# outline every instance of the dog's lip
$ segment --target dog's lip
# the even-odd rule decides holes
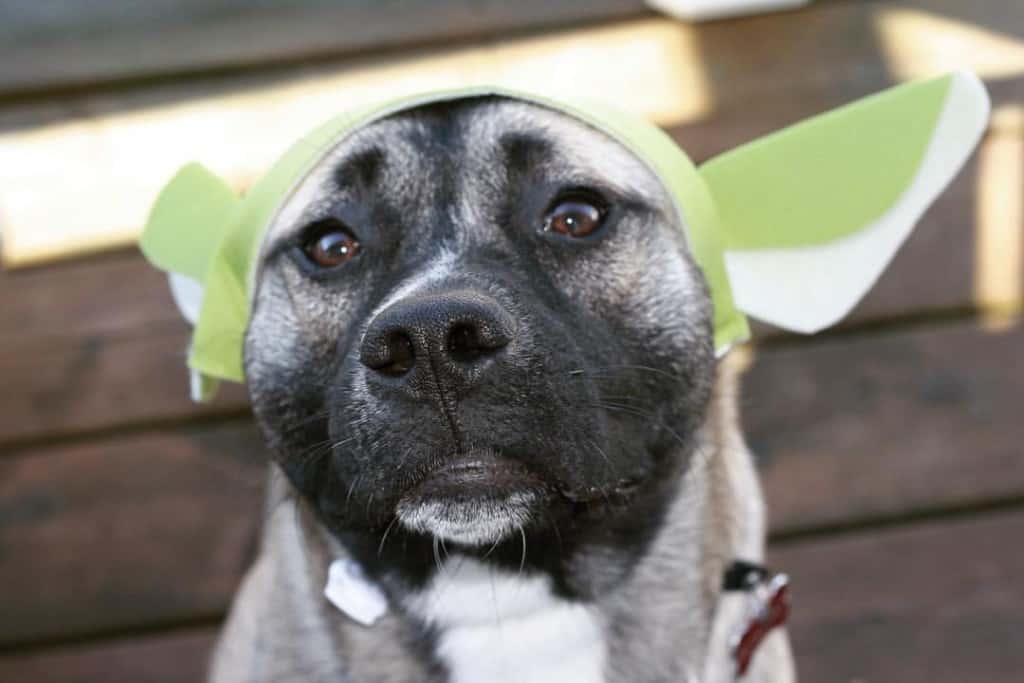
[[[450,500],[471,497],[502,498],[516,492],[529,491],[540,493],[544,488],[540,479],[515,459],[492,453],[469,453],[450,456],[445,462],[433,468],[406,494],[406,498],[442,498]]]
[[[542,504],[548,490],[537,476],[521,463],[512,458],[488,453],[450,456],[430,470],[426,476],[402,495],[395,508],[396,517],[406,528],[468,546],[492,544],[529,524],[538,506]]]
[[[452,455],[431,469],[403,494],[402,500],[405,505],[443,500],[453,503],[486,500],[498,501],[524,494],[535,502],[556,497],[570,504],[587,505],[597,502],[625,502],[637,494],[647,480],[643,473],[635,473],[601,485],[573,487],[553,481],[546,481],[514,458],[490,451],[484,452]]]

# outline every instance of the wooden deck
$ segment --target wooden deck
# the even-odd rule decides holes
[[[1024,276],[1024,70],[1001,67],[983,70],[998,114],[977,155],[928,214],[874,291],[839,330],[814,338],[782,337],[761,329],[743,394],[745,425],[764,477],[771,517],[771,562],[793,575],[793,639],[802,681],[1008,683],[1020,681],[1024,666],[1024,331],[1020,316]],[[0,681],[176,683],[201,680],[207,654],[234,589],[255,550],[266,459],[242,391],[235,388],[211,406],[190,404],[182,364],[188,330],[175,311],[162,278],[129,249],[26,269],[0,271],[0,614]],[[703,57],[716,93],[714,114],[669,131],[699,160],[774,128],[885,86],[899,77],[902,61],[880,44],[873,16],[889,7],[967,26],[973,39],[1024,43],[1024,6],[1019,0],[875,2],[833,0],[797,12],[713,23],[700,28]],[[148,84],[103,85],[117,98]]]

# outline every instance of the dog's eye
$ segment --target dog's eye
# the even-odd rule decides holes
[[[604,204],[596,199],[582,195],[569,195],[560,198],[555,201],[546,216],[544,229],[569,237],[578,238],[585,237],[595,232],[603,222],[606,211]]]
[[[317,266],[324,268],[334,268],[350,260],[358,253],[360,246],[358,241],[344,225],[334,219],[313,224],[307,231],[308,236],[303,245],[303,250],[307,257]]]

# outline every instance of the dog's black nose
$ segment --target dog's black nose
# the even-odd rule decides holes
[[[360,348],[360,359],[363,364],[381,374],[392,377],[407,377],[412,380],[415,375],[433,374],[438,382],[449,384],[454,379],[465,381],[475,378],[486,361],[508,345],[512,338],[515,326],[512,317],[497,301],[481,293],[470,291],[457,291],[435,294],[424,294],[403,299],[391,305],[375,317],[366,332]]]

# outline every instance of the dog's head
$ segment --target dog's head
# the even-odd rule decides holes
[[[618,143],[580,122],[538,105],[492,97],[429,105],[391,116],[358,130],[329,152],[282,206],[264,242],[244,357],[254,408],[284,471],[334,532],[345,539],[372,539],[375,554],[435,539],[501,557],[504,545],[519,547],[529,536],[553,538],[553,556],[586,541],[618,546],[643,543],[687,461],[708,400],[714,371],[710,298],[700,272],[691,259],[670,197],[647,167]]]
[[[813,332],[837,321],[866,293],[929,204],[967,158],[986,126],[989,100],[978,78],[961,72],[891,89],[721,155],[695,168],[670,140],[644,121],[600,107],[587,111],[528,96],[467,96],[496,89],[428,92],[421,106],[379,117],[418,100],[399,100],[335,117],[293,146],[244,198],[198,164],[187,165],[169,182],[152,209],[140,246],[152,263],[170,273],[175,300],[195,326],[189,356],[194,398],[209,399],[221,379],[250,382],[254,408],[283,469],[325,522],[368,565],[415,568],[440,540],[508,562],[510,536],[546,538],[529,560],[554,568],[584,548],[642,550],[694,449],[714,374],[711,332],[720,351],[748,337],[744,313],[794,331]]]

